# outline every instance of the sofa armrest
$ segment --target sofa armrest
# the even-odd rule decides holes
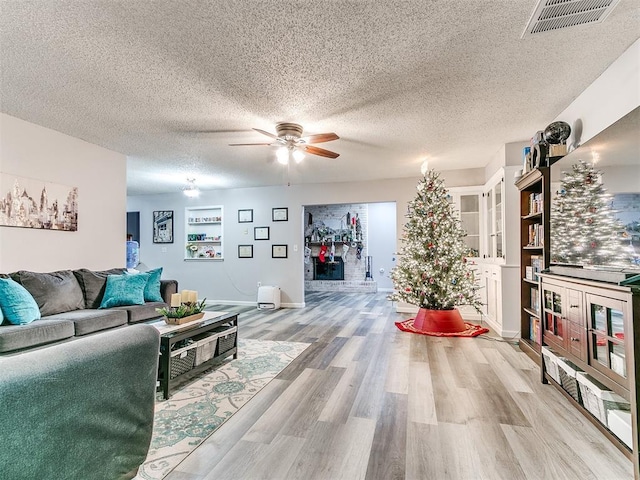
[[[131,478],[147,455],[152,433],[159,350],[159,335],[156,329],[148,325],[134,325],[10,357],[0,357],[0,396],[3,400],[3,407],[0,411],[0,462],[3,478],[71,478],[114,479]]]
[[[171,295],[178,292],[178,282],[175,280],[161,280],[160,290],[162,298],[164,299],[164,302],[170,305]]]

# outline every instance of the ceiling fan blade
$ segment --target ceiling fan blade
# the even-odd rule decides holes
[[[340,138],[337,134],[332,132],[330,133],[325,133],[310,135],[302,138],[303,141],[310,144],[321,143],[336,140]]]
[[[273,144],[271,143],[239,143],[237,144],[229,144],[229,146],[255,146],[253,145],[262,146],[269,146]]]
[[[302,147],[304,151],[311,154],[320,156],[334,159],[338,157],[339,154],[328,150],[313,146],[309,145]]]
[[[253,130],[270,137],[274,139],[278,139],[279,138],[275,135],[271,133],[260,129],[254,128],[253,129]]]

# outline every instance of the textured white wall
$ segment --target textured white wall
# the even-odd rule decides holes
[[[78,232],[69,232],[0,226],[0,272],[6,273],[22,269],[42,272],[83,267],[98,269],[125,265],[126,218],[126,156],[5,114],[0,114],[0,172],[25,177],[78,187]]]

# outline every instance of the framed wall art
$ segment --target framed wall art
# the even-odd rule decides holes
[[[254,240],[269,240],[270,236],[270,230],[268,226],[264,226],[266,227],[254,227]]]
[[[173,243],[174,239],[173,232],[174,211],[153,211],[153,243],[158,244]]]
[[[276,244],[272,245],[272,258],[287,258],[287,252],[288,248],[286,244],[284,245],[274,245]]]
[[[78,231],[78,188],[4,173],[0,173],[0,226],[18,227],[68,231]]]
[[[288,208],[284,207],[280,207],[278,208],[273,208],[272,211],[272,221],[276,222],[281,221],[288,221]]]
[[[238,245],[238,258],[253,258],[253,245]]]
[[[253,209],[240,209],[242,210],[238,210],[238,223],[252,223],[253,221]]]

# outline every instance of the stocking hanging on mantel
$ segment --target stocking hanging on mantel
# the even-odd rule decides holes
[[[323,244],[322,246],[321,244],[319,255],[318,257],[320,262],[324,263],[325,262],[325,258],[327,251],[327,246]]]

